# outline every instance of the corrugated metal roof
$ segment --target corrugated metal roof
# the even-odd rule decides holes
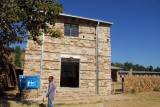
[[[141,74],[145,73],[145,74],[149,73],[150,74],[160,74],[160,72],[147,71],[132,71],[133,74],[137,74],[135,73]],[[131,71],[117,71],[120,73],[129,73]]]
[[[108,24],[112,25],[113,23],[114,22],[109,22],[101,20],[89,18],[79,16],[66,14],[62,13],[60,13],[60,16],[64,16],[69,17],[81,19],[88,20],[92,21],[97,22]]]
[[[111,66],[111,69],[119,70],[123,69],[123,68]]]

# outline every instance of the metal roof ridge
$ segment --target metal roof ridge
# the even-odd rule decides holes
[[[80,16],[73,15],[62,13],[59,14],[62,16],[64,16],[76,18],[87,20],[98,22],[109,24],[111,25],[115,23],[112,22],[109,22],[101,20],[89,18],[84,17]]]

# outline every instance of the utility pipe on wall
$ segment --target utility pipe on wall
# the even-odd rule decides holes
[[[39,97],[41,94],[41,82],[42,74],[42,70],[43,58],[43,50],[44,38],[44,29],[43,29],[42,42],[41,57],[40,70],[40,76],[39,89]]]
[[[96,94],[98,94],[98,29],[99,23],[98,21],[96,28]]]

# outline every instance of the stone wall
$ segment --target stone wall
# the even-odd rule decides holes
[[[124,92],[132,92],[132,90],[135,90],[136,92],[147,91],[153,91],[155,88],[160,89],[160,78],[152,77],[124,77]]]
[[[62,38],[54,38],[50,37],[50,35],[45,34],[44,41],[43,65],[42,70],[42,94],[46,94],[48,86],[48,77],[52,75],[55,77],[54,81],[56,85],[56,94],[64,94],[69,95],[70,93],[81,94],[85,93],[86,94],[95,94],[96,78],[96,32],[95,30],[97,23],[95,23],[88,21],[66,17],[59,17],[59,19],[55,26],[49,26],[54,28],[55,29],[59,29],[62,33]],[[111,90],[111,58],[110,37],[110,26],[106,24],[100,24],[98,28],[99,59],[99,90],[99,94],[105,95],[110,94]],[[74,88],[71,92],[67,91],[66,93],[65,88],[60,87],[60,82],[61,62],[61,58],[68,56],[66,55],[76,58],[80,59],[79,81],[79,88]],[[40,66],[41,50],[41,46],[40,46],[35,42],[31,40],[28,40],[27,43],[25,59],[24,70],[24,75],[39,75],[40,73]],[[64,23],[71,23],[78,24],[79,26],[79,37],[72,37],[64,36]]]
[[[160,74],[158,73],[153,73],[155,72],[151,73],[147,73],[148,71],[145,72],[144,70],[144,73],[135,73],[133,74],[132,72],[132,77],[152,77],[159,78],[160,76]],[[117,78],[118,82],[122,82],[122,78],[125,77],[129,77],[128,73],[117,73]]]

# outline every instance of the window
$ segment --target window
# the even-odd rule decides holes
[[[68,24],[64,24],[64,35],[67,36],[78,37],[78,25]]]
[[[61,61],[61,76],[60,83],[60,87],[79,87],[79,59],[64,58],[62,58]]]

